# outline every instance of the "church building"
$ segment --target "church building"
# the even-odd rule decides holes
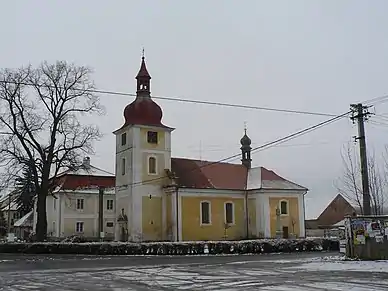
[[[114,132],[116,139],[116,167],[115,171],[116,195],[116,216],[115,239],[122,241],[177,241],[232,240],[281,237],[288,238],[305,236],[305,208],[304,197],[308,189],[288,180],[265,168],[251,166],[251,141],[246,132],[241,139],[241,164],[224,163],[171,157],[172,133],[175,129],[162,123],[162,109],[151,97],[151,78],[143,56],[140,69],[136,77],[137,87],[137,95],[134,101],[125,107],[124,112],[125,123]]]

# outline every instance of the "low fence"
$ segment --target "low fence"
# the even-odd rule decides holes
[[[355,217],[347,217],[345,221],[346,249],[346,256],[351,259],[374,260],[383,260],[388,259],[388,216],[359,216]]]

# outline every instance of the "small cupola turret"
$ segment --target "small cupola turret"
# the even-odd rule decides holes
[[[252,163],[251,154],[251,140],[248,136],[247,133],[247,129],[245,126],[244,131],[244,135],[241,139],[240,141],[241,145],[242,158],[241,160],[243,165],[247,167],[249,170],[251,167],[251,161]]]
[[[140,69],[136,77],[137,83],[137,96],[142,97],[150,97],[150,92],[151,94],[150,87],[150,82],[151,78],[150,74],[149,74],[146,66],[144,52],[144,48],[142,58]]]

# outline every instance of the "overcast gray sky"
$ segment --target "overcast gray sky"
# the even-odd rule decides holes
[[[134,78],[139,68],[142,47],[145,46],[148,69],[152,77],[152,95],[164,96],[331,113],[342,113],[348,110],[350,103],[367,100],[388,93],[388,16],[388,1],[326,0],[261,1],[257,0],[138,1],[122,0],[12,1],[0,0],[0,24],[1,28],[0,67],[18,67],[29,63],[37,64],[44,60],[52,61],[65,60],[94,68],[94,78],[99,89],[134,93],[136,89]],[[299,115],[161,101],[156,101],[163,107],[165,124],[175,128],[172,141],[173,156],[216,160],[239,152],[239,140],[243,133],[244,120],[248,125],[248,132],[255,145],[259,145],[327,119],[326,117]],[[341,173],[340,148],[356,134],[356,129],[348,119],[343,120],[284,144],[253,155],[253,164],[263,166],[310,189],[307,198],[307,217],[315,217],[337,193],[332,183]],[[114,172],[114,137],[112,132],[123,124],[123,108],[133,100],[129,97],[101,95],[102,102],[107,107],[107,115],[92,121],[99,124],[106,135],[96,146],[97,155],[92,158],[92,164]],[[388,129],[386,125],[367,124],[368,145],[380,153],[384,146]],[[388,113],[388,105],[380,104],[374,109],[380,114]]]

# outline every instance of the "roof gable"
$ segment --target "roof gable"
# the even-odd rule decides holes
[[[99,168],[92,165],[85,167],[83,164],[75,169],[70,169],[62,172],[57,175],[56,177],[60,177],[66,175],[88,176],[93,176],[108,177],[112,177],[116,176],[114,174]]]
[[[348,200],[344,198],[341,194],[338,194],[329,204],[323,211],[317,219],[319,221],[319,225],[333,225],[338,222],[342,220],[345,216],[350,215],[351,215],[355,212],[355,208],[350,204]]]

